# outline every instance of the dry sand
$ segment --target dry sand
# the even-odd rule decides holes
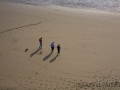
[[[120,44],[120,14],[114,13],[103,12],[95,11],[80,10],[79,12],[74,11],[69,11],[43,7],[37,6],[25,5],[19,4],[15,4],[4,2],[3,4],[1,1],[0,6],[0,90],[119,90],[120,88],[119,84],[120,78],[120,48],[119,50]],[[59,43],[61,46],[61,54],[57,57],[57,50],[55,47],[54,53],[50,54],[51,49],[50,48],[50,44],[54,41],[56,47]],[[43,46],[42,50],[38,50],[39,44],[38,38],[43,37]],[[88,86],[86,85],[93,82],[97,85],[95,86]],[[109,86],[104,86],[100,84],[105,82],[109,84]],[[112,85],[111,86],[111,82],[115,83],[116,82],[118,86]],[[28,52],[23,51],[28,47]]]

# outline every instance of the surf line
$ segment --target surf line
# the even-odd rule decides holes
[[[30,24],[18,27],[10,29],[0,32],[0,34],[10,31],[15,30],[26,27],[28,27],[36,25],[43,23],[40,21],[40,22],[32,24]]]

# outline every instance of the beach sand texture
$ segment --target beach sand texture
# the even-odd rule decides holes
[[[116,87],[108,86],[110,87],[86,86],[80,86],[85,83],[91,83],[93,82],[97,84],[99,83],[106,82],[108,83],[115,82],[119,83],[120,81],[120,50],[119,48],[120,44],[119,39],[120,41],[120,14],[116,13],[103,12],[95,11],[87,11],[81,10],[78,12],[62,10],[37,6],[18,4],[9,3],[5,2],[1,2],[0,5],[0,90],[119,90],[120,86],[114,86]],[[38,49],[39,45],[39,38],[43,36],[43,46],[42,50]],[[51,55],[51,50],[50,46],[51,42],[55,42],[55,50]],[[59,43],[61,46],[61,53],[58,57],[56,48]],[[24,52],[27,47],[29,51]]]

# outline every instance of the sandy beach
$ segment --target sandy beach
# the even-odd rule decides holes
[[[67,11],[67,9],[62,9],[50,7],[34,6],[31,5],[17,4],[5,2],[0,2],[0,90],[119,90],[120,88],[120,50],[119,48],[120,44],[119,40],[120,40],[120,13],[113,13],[100,11],[84,10],[76,10],[72,9]],[[39,50],[39,39],[41,36],[43,39],[43,48]],[[55,50],[51,55],[51,50],[50,46],[51,42],[55,42]],[[61,53],[57,57],[57,48],[56,48],[59,43],[61,46]],[[27,47],[29,51],[25,52],[25,50]]]

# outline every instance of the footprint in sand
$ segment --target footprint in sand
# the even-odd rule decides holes
[[[70,82],[72,81],[67,81]]]
[[[68,89],[68,87],[64,88],[67,89]]]

